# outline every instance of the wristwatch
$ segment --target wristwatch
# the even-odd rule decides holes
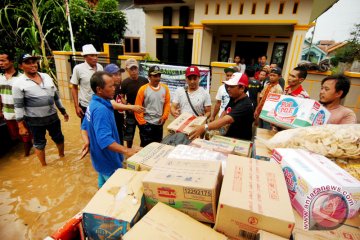
[[[205,124],[204,127],[206,132],[207,132],[209,127],[208,128],[208,124]]]

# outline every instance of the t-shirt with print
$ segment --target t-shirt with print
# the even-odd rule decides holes
[[[121,89],[120,93],[125,95],[126,97],[127,103],[134,105],[137,94],[140,87],[148,83],[149,82],[148,79],[145,78],[141,76],[139,76],[137,80],[134,80],[130,78],[126,78],[122,83],[121,85]]]
[[[225,88],[225,86],[224,84],[220,86],[218,90],[215,99],[221,101],[221,103],[218,115],[220,117],[222,113],[225,109],[225,108],[229,102],[230,98],[230,97],[227,92]]]
[[[251,140],[252,138],[252,124],[254,120],[253,116],[254,114],[254,110],[250,98],[246,95],[247,96],[241,99],[236,102],[232,99],[230,99],[229,103],[226,108],[226,113],[233,118],[234,122],[230,126],[225,136],[238,139]]]
[[[188,92],[190,100],[194,108],[199,115],[204,115],[205,113],[205,107],[210,106],[211,106],[211,100],[210,95],[206,90],[201,87],[199,87],[196,91],[192,92]],[[183,87],[178,87],[180,88],[177,88],[174,95],[174,99],[172,101],[173,103],[177,103],[180,105],[180,109],[181,113],[185,113],[184,112],[196,115],[192,109],[190,105],[184,89]]]
[[[249,79],[248,92],[249,93],[248,95],[253,105],[254,109],[256,109],[257,103],[257,97],[259,92],[260,94],[261,90],[261,83],[257,80],[253,78],[251,79]]]

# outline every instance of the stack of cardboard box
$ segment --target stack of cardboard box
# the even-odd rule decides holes
[[[195,127],[203,124],[206,123],[207,118],[208,117],[202,116],[197,117],[191,114],[187,113],[182,113],[182,114],[170,123],[167,128],[170,132],[181,132],[186,134],[190,134],[194,129]]]

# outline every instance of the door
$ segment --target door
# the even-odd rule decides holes
[[[266,55],[268,47],[268,42],[253,42],[237,41],[236,43],[235,52],[235,56],[238,55],[242,58],[245,58],[245,63],[247,66],[251,66],[252,64],[257,63],[258,56],[259,57],[263,55]]]

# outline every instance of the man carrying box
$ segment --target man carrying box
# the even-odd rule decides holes
[[[160,69],[157,65],[150,67],[148,75],[150,82],[147,84],[142,86],[139,90],[134,104],[142,106],[147,110],[143,113],[139,113],[135,112],[135,117],[139,125],[141,142],[141,147],[144,147],[152,142],[161,142],[163,134],[163,125],[167,119],[169,115],[170,111],[170,93],[167,85],[160,83],[161,73]]]
[[[248,89],[248,78],[245,74],[239,73],[234,73],[232,77],[228,81],[224,81],[227,90],[230,97],[230,101],[225,110],[226,115],[224,115],[220,118],[208,124],[202,125],[197,127],[190,135],[190,139],[194,139],[202,135],[205,131],[218,129],[228,124],[231,124],[225,136],[231,137],[236,139],[251,140],[252,138],[252,134],[253,112],[254,112],[251,100],[246,93]]]

